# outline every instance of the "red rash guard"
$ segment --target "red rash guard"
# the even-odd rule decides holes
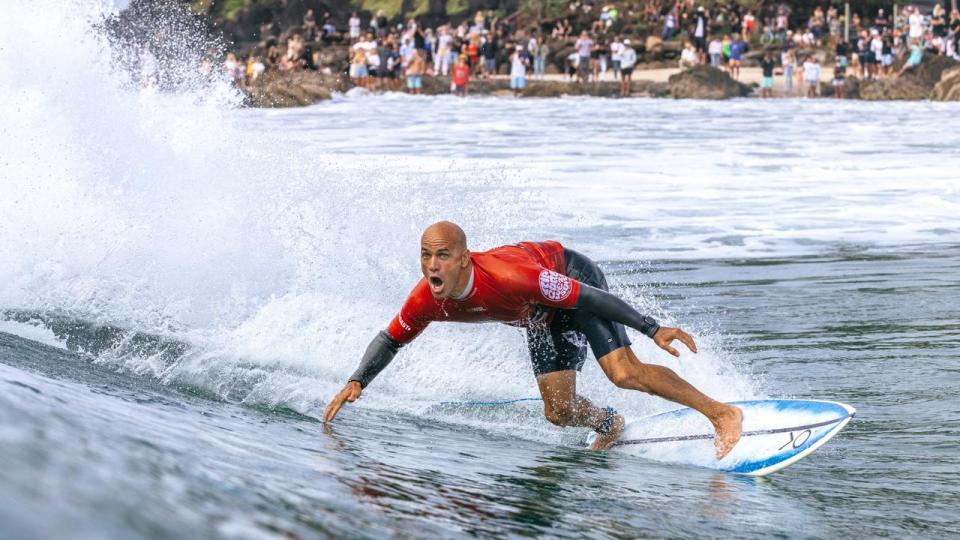
[[[473,282],[463,299],[434,299],[426,279],[422,278],[411,292],[397,316],[390,323],[387,331],[392,339],[400,344],[409,343],[433,321],[475,322],[494,321],[525,327],[534,322],[551,322],[555,309],[539,310],[538,306],[561,309],[572,309],[576,306],[581,283],[566,276],[566,264],[562,245],[554,241],[541,242],[524,242],[514,245],[498,247],[485,252],[471,253],[473,268]]]

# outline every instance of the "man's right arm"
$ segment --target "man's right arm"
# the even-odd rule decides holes
[[[324,411],[323,422],[332,422],[346,402],[353,402],[360,397],[363,389],[390,363],[399,349],[402,345],[396,341],[385,331],[381,331],[373,339],[368,346],[358,367],[342,390],[329,402]]]
[[[393,359],[402,344],[396,341],[385,331],[380,331],[373,339],[368,346],[362,359],[358,367],[349,380],[350,382],[357,381],[363,390]]]
[[[400,347],[411,341],[423,331],[432,319],[430,308],[431,303],[425,300],[429,295],[425,280],[421,280],[411,293],[404,305],[388,326],[387,330],[379,332],[368,345],[359,365],[344,387],[328,404],[324,413],[324,422],[332,421],[346,402],[352,402],[359,398],[362,391],[393,359]]]

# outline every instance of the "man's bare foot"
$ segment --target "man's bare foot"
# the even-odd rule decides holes
[[[732,450],[739,440],[741,435],[743,415],[742,410],[735,406],[729,405],[724,407],[725,409],[713,422],[716,431],[715,442],[717,461],[722,460]]]
[[[624,427],[625,423],[624,417],[618,414],[614,416],[611,427],[606,434],[599,434],[590,447],[591,450],[607,450],[616,441]]]

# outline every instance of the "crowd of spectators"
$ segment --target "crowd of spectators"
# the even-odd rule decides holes
[[[848,22],[832,7],[816,7],[806,19],[793,18],[789,5],[767,6],[760,12],[760,23],[752,10],[742,10],[735,6],[710,12],[701,6],[691,11],[685,2],[663,13],[661,19],[661,39],[668,40],[678,35],[684,43],[679,62],[683,68],[705,63],[726,70],[737,79],[745,53],[753,46],[765,52],[757,63],[762,70],[761,95],[772,95],[775,74],[782,77],[784,94],[798,93],[811,97],[818,95],[820,82],[827,74],[817,57],[817,52],[826,50],[831,58],[832,76],[826,80],[834,89],[834,95],[843,99],[847,76],[854,75],[863,80],[896,77],[919,66],[925,53],[946,56],[960,61],[960,12],[953,10],[948,18],[942,5],[936,5],[928,16],[916,6],[907,5],[894,17],[881,7],[871,14],[854,13]],[[898,55],[906,58],[897,72],[893,66]]]
[[[899,53],[910,53],[904,69],[911,69],[920,63],[924,51],[959,58],[960,14],[955,10],[948,16],[940,4],[927,15],[914,6],[905,6],[893,17],[886,9],[854,13],[849,22],[833,7],[815,7],[806,14],[786,3],[766,2],[751,10],[735,2],[719,3],[708,9],[692,0],[680,0],[675,3],[653,0],[624,6],[596,4],[589,0],[571,0],[564,15],[530,28],[515,28],[512,16],[500,17],[492,11],[480,12],[459,22],[424,28],[414,19],[395,25],[381,11],[366,19],[353,12],[342,32],[327,12],[319,20],[311,9],[304,14],[302,27],[291,33],[284,43],[269,42],[265,48],[254,49],[243,61],[231,52],[223,67],[239,86],[255,85],[265,71],[317,70],[333,74],[331,59],[324,56],[324,44],[339,43],[348,46],[349,76],[352,84],[372,90],[400,90],[404,85],[413,94],[421,91],[425,77],[452,76],[451,91],[465,96],[470,78],[489,78],[508,71],[513,90],[523,90],[530,72],[534,79],[544,79],[553,47],[573,41],[573,51],[552,60],[572,79],[582,84],[611,78],[625,83],[622,93],[629,93],[629,81],[637,56],[636,45],[620,33],[628,23],[648,34],[679,46],[679,66],[684,67],[708,63],[739,77],[744,55],[751,49],[772,51],[759,65],[763,70],[762,89],[771,90],[773,73],[783,76],[785,92],[810,85],[811,72],[820,77],[821,67],[807,61],[816,49],[833,52],[834,85],[842,88],[847,73],[869,79],[895,76],[892,63]],[[276,26],[264,25],[262,35],[278,34]]]

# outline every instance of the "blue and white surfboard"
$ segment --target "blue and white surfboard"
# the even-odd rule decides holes
[[[708,420],[693,409],[685,408],[628,422],[618,440],[611,449],[658,461],[691,464],[729,472],[755,476],[764,476],[797,462],[824,444],[846,426],[856,413],[853,407],[838,402],[806,400],[758,400],[731,403],[743,410],[743,432],[740,440],[731,452],[720,461],[716,461],[713,429]],[[596,434],[591,434],[586,443],[591,443]]]

